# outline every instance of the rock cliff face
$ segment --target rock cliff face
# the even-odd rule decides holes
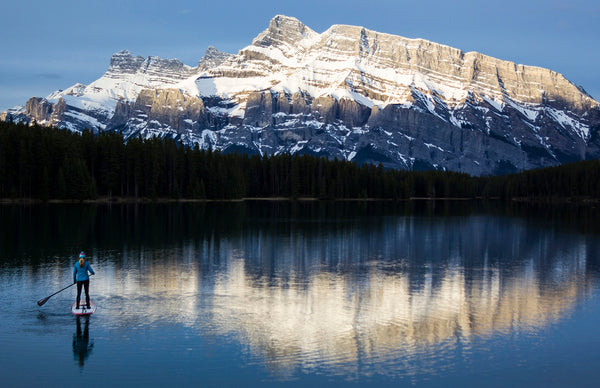
[[[107,72],[98,80],[87,86],[79,84],[41,99],[32,97],[24,107],[4,112],[4,118],[62,126],[72,129],[119,130],[126,136],[170,136],[200,147],[260,154],[307,153],[356,161],[380,163],[387,167],[414,169],[445,169],[476,174],[495,174],[551,165],[600,156],[600,110],[598,102],[556,72],[546,69],[521,65],[419,39],[407,39],[354,26],[336,25],[319,34],[293,17],[275,16],[265,30],[236,55],[221,53],[211,46],[195,68],[175,60],[135,57],[125,50],[114,54]]]

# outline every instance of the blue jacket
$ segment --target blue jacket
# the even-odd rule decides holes
[[[73,272],[73,282],[89,280],[88,270],[91,274],[95,274],[95,273],[88,262],[86,261],[83,267],[80,267],[78,262],[75,264]]]

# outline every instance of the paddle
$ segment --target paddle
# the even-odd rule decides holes
[[[42,306],[43,305],[53,296],[76,284],[77,283],[72,283],[66,287],[52,294],[47,297],[42,299],[37,302],[38,306]]]

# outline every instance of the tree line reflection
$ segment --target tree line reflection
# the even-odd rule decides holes
[[[396,357],[398,353],[417,354],[424,346],[457,341],[468,343],[474,338],[519,332],[533,334],[567,314],[597,283],[599,245],[594,236],[523,218],[480,214],[433,217],[414,215],[346,216],[296,220],[255,216],[236,231],[209,231],[170,247],[148,246],[132,247],[106,258],[106,265],[115,269],[98,287],[119,296],[121,308],[135,310],[135,303],[141,300],[149,307],[137,321],[149,324],[173,320],[197,330],[211,330],[214,334],[232,336],[258,354],[267,358],[277,371],[317,362],[335,368],[358,367],[359,361],[368,358],[382,359]]]
[[[74,247],[86,247],[92,254],[97,275],[93,280],[92,297],[115,330],[176,323],[203,332],[231,336],[268,361],[277,372],[318,363],[335,368],[358,368],[361,360],[394,358],[399,354],[418,355],[423,347],[445,343],[468,343],[475,338],[519,331],[533,334],[567,314],[597,283],[600,246],[590,218],[595,214],[578,209],[510,207],[465,203],[241,203],[126,205],[108,207],[80,205],[49,207],[0,207],[4,266],[28,266],[32,277],[41,276],[40,267],[57,274],[70,272]],[[16,258],[25,256],[30,259],[19,262]]]

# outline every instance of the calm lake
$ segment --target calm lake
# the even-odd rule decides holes
[[[598,386],[600,370],[600,210],[592,207],[540,206],[469,202],[252,202],[98,205],[0,205],[0,379],[2,386],[178,386],[263,386],[268,385],[327,386]],[[80,250],[86,251],[96,275],[91,277],[91,296],[99,310],[89,318],[77,318],[69,312],[77,291],[71,286],[40,307],[35,302],[72,283],[72,267]]]

